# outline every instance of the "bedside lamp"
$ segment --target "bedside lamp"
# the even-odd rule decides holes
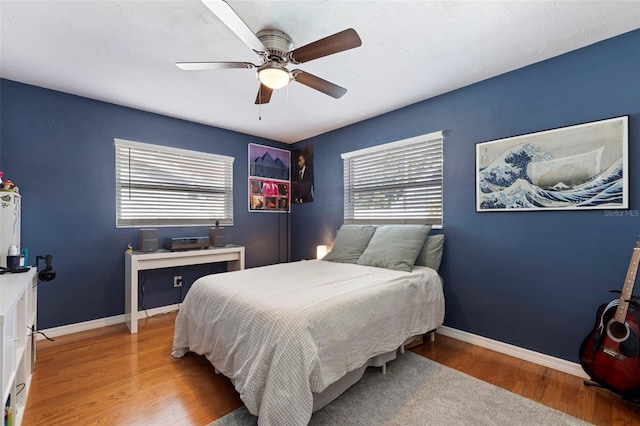
[[[327,253],[327,246],[325,245],[318,245],[317,247],[316,254],[316,258],[318,259],[322,259]]]

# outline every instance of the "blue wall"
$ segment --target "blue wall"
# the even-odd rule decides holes
[[[621,288],[636,237],[640,234],[639,168],[640,146],[640,30],[359,123],[298,143],[293,148],[314,145],[315,202],[291,207],[292,259],[315,257],[315,245],[332,241],[343,219],[343,185],[341,153],[443,129],[445,136],[444,229],[447,239],[441,273],[444,277],[447,308],[445,325],[576,362],[578,346],[594,324],[596,307],[612,298],[607,290]],[[285,261],[287,215],[247,212],[247,143],[260,143],[287,149],[284,144],[0,79],[0,169],[20,186],[23,197],[22,245],[29,248],[32,261],[35,254],[53,254],[58,278],[39,287],[39,327],[43,329],[122,314],[124,310],[124,249],[129,241],[137,242],[137,229],[115,229],[115,181],[113,137],[234,156],[235,225],[228,230],[230,242],[247,246],[247,267]],[[613,215],[601,210],[570,212],[475,213],[475,143],[621,115],[629,115],[630,208],[625,215]],[[179,302],[183,293],[170,287],[170,274],[184,275],[186,287],[199,275],[218,269],[203,266],[151,272],[146,277],[146,308]],[[160,236],[206,235],[206,228],[160,228]]]
[[[32,265],[36,255],[52,254],[57,275],[56,280],[39,285],[38,324],[43,329],[123,314],[124,310],[124,250],[130,241],[137,248],[137,229],[115,227],[115,155],[114,138],[119,138],[220,154],[234,157],[234,226],[228,228],[228,242],[246,246],[246,265],[250,267],[287,261],[287,215],[275,213],[248,213],[247,201],[248,143],[259,143],[287,149],[288,145],[246,135],[5,80],[0,80],[1,108],[1,144],[0,169],[19,186],[23,197],[22,246],[29,249]],[[215,265],[165,269],[146,273],[144,307],[150,308],[179,302],[190,284],[199,276],[219,269]],[[208,235],[208,227],[159,228],[160,241],[164,236],[191,236]],[[183,275],[185,284],[182,290],[173,288],[171,274]]]
[[[439,130],[444,130],[444,232],[446,236],[445,252],[441,272],[445,282],[446,312],[445,324],[451,327],[572,361],[578,361],[578,346],[594,325],[596,307],[614,298],[607,290],[622,288],[633,246],[640,232],[640,94],[640,34],[639,30],[424,101],[296,144],[293,148],[314,145],[315,199],[312,204],[292,206],[292,259],[314,257],[315,245],[332,241],[343,219],[343,177],[341,153]],[[607,211],[475,212],[475,143],[629,114],[630,210],[614,215]],[[635,293],[640,294],[640,284]]]

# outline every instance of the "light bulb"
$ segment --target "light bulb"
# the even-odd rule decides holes
[[[278,89],[283,87],[287,85],[291,79],[290,74],[286,68],[279,66],[270,65],[258,70],[258,77],[261,83],[266,86],[272,89]]]

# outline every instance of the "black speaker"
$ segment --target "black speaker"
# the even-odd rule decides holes
[[[157,229],[139,229],[139,251],[144,252],[153,252],[158,250],[158,234]]]
[[[211,227],[209,236],[210,246],[215,247],[224,247],[226,244],[226,231],[224,228],[216,227]]]

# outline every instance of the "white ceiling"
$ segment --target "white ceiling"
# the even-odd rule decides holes
[[[231,1],[227,2],[254,32],[273,27],[291,35],[296,48],[352,26],[360,34],[363,46],[296,66],[348,89],[348,94],[337,100],[295,82],[274,92],[270,103],[259,108],[254,103],[259,84],[252,69],[182,71],[174,65],[176,61],[233,61],[258,63],[257,56],[200,1],[14,1],[0,0],[1,50],[0,75],[4,78],[289,143],[296,142],[377,115],[640,28],[640,1]]]

